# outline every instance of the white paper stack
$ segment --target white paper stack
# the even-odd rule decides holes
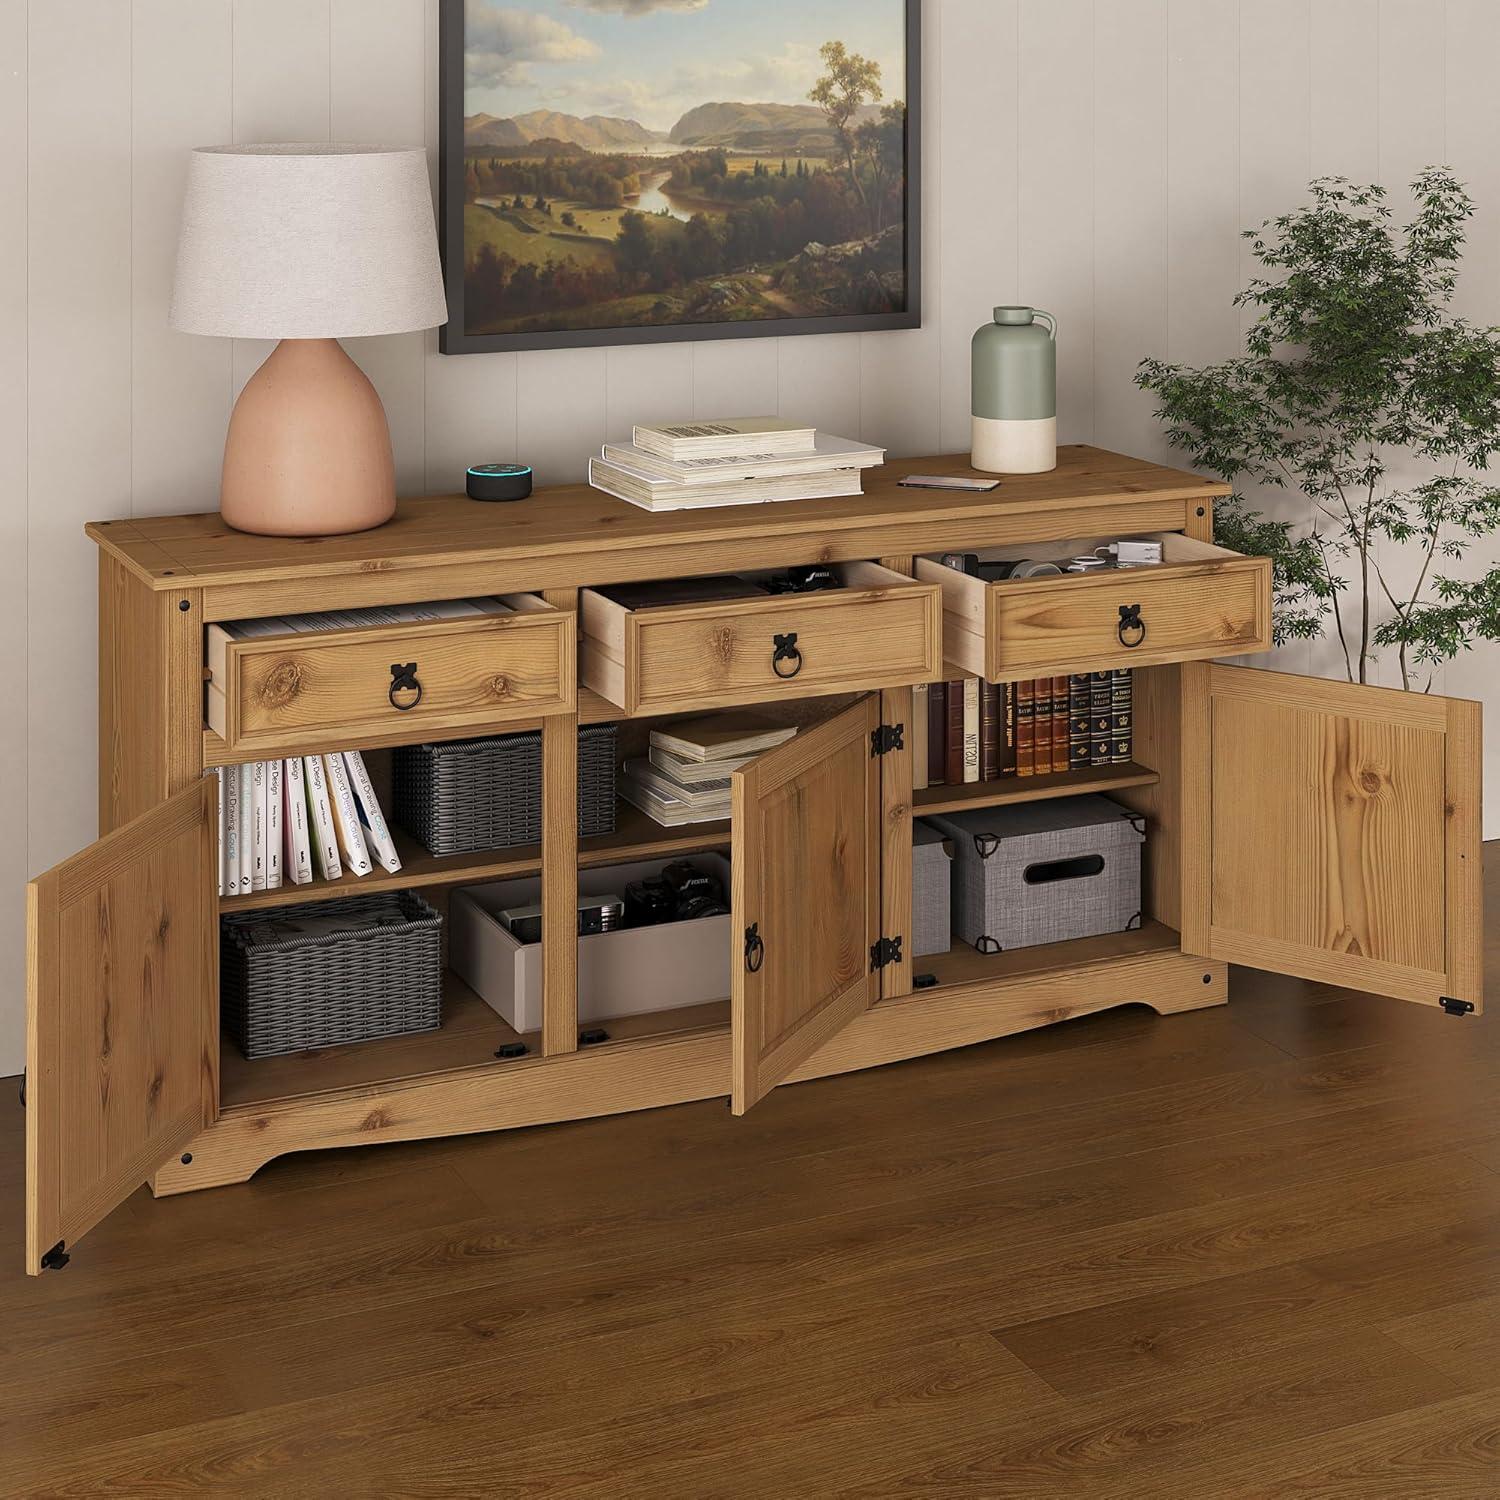
[[[665,827],[724,819],[731,815],[732,773],[755,756],[794,737],[796,730],[748,712],[730,712],[684,722],[651,732],[647,759],[626,761],[621,770],[620,795]]]
[[[884,449],[768,417],[634,428],[632,444],[605,444],[599,458],[590,460],[589,482],[596,488],[648,510],[692,509],[861,494],[863,470],[884,462]]]

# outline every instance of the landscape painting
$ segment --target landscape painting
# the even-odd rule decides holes
[[[440,341],[445,353],[918,326],[919,0],[442,0],[442,237],[450,316]]]

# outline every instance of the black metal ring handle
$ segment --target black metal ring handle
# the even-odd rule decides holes
[[[392,706],[399,711],[408,711],[416,707],[422,700],[423,688],[417,677],[417,664],[413,662],[404,664],[394,663],[390,666],[392,680],[388,690],[388,699]],[[397,692],[414,692],[415,696],[408,701],[397,702]]]
[[[750,925],[746,930],[744,951],[745,967],[749,973],[757,973],[763,964],[764,954],[764,943],[758,932],[758,923]]]
[[[776,634],[773,638],[772,668],[775,675],[783,679],[791,679],[799,674],[803,664],[803,658],[797,646],[797,632],[784,634]],[[782,670],[781,662],[791,662],[791,670]]]
[[[1146,638],[1147,628],[1141,616],[1141,604],[1119,605],[1119,621],[1117,627],[1117,635],[1122,646],[1128,649],[1133,649],[1141,645]],[[1133,637],[1127,639],[1127,632]]]

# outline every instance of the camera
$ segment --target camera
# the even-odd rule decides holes
[[[624,893],[623,926],[649,926],[727,914],[730,910],[721,884],[716,878],[684,860],[668,864],[660,875],[628,883]]]
[[[775,594],[803,593],[843,588],[842,580],[827,566],[820,563],[793,567],[766,580],[763,585],[767,592]]]

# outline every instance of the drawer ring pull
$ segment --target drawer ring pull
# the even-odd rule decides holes
[[[764,942],[758,932],[758,923],[753,923],[745,931],[744,957],[745,965],[748,972],[753,974],[759,972],[762,966],[764,957]]]
[[[779,678],[790,679],[798,675],[802,669],[803,659],[797,644],[797,632],[777,634],[773,637],[774,648],[772,658],[773,673]],[[788,661],[791,665],[790,670],[783,670],[781,663]]]
[[[413,662],[404,664],[394,663],[390,666],[392,680],[388,690],[388,699],[392,706],[399,711],[407,711],[416,707],[422,700],[423,688],[417,677],[417,664]],[[415,696],[408,701],[398,701],[397,692],[414,692]]]
[[[1147,628],[1141,616],[1141,604],[1119,605],[1119,621],[1117,627],[1117,634],[1122,646],[1128,649],[1133,649],[1141,645],[1146,638]]]

